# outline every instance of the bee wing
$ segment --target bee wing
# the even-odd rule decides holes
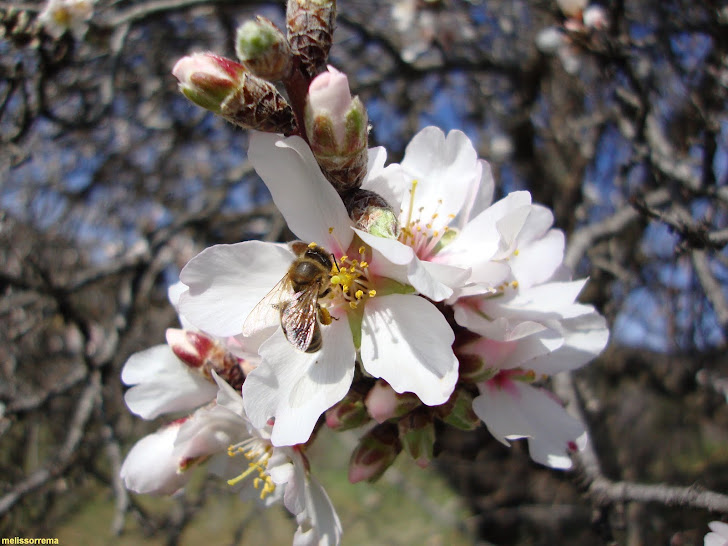
[[[295,292],[294,292],[288,275],[285,275],[274,287],[250,312],[243,325],[242,332],[244,336],[250,336],[261,330],[270,327],[277,326],[281,320],[281,311],[289,300],[295,297]]]
[[[288,341],[298,349],[304,352],[308,350],[314,337],[315,332],[319,329],[317,318],[318,312],[318,286],[314,286],[300,292],[295,293],[292,299],[282,310],[280,316],[281,324],[286,334]]]

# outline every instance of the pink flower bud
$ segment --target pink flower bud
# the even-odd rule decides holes
[[[361,426],[370,420],[370,418],[365,407],[363,395],[355,391],[350,391],[345,397],[326,412],[326,423],[328,427],[334,430],[341,431]]]
[[[241,388],[245,378],[244,363],[237,357],[231,353],[218,341],[200,332],[169,328],[166,332],[167,343],[178,358],[192,369],[196,370],[214,384],[211,373],[212,369],[225,381],[237,390]]]
[[[180,89],[187,98],[199,105],[214,112],[219,113],[222,104],[239,86],[245,70],[242,64],[211,53],[197,53],[182,58],[175,64],[172,73],[180,81]]]
[[[378,380],[377,382],[367,395],[365,402],[370,416],[380,424],[389,419],[400,417],[408,413],[422,404],[417,396],[411,393],[398,394],[384,380]]]
[[[359,187],[366,172],[367,163],[368,119],[366,110],[358,97],[352,97],[346,75],[329,66],[328,71],[318,75],[311,83],[304,111],[305,128],[313,152],[325,176],[340,193]]]
[[[361,438],[351,457],[348,475],[349,483],[356,483],[363,481],[375,482],[395,460],[402,448],[398,435],[398,431],[395,425],[387,423],[376,426]]]

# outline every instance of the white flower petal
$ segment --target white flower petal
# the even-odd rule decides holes
[[[403,197],[406,191],[406,181],[400,164],[391,164],[385,168],[384,163],[386,159],[386,150],[382,147],[377,147],[368,149],[368,168],[366,177],[361,187],[366,190],[372,191],[383,197],[388,204],[392,207],[396,214],[401,205]]]
[[[322,413],[344,397],[353,381],[355,352],[347,316],[342,316],[330,325],[322,328],[322,349],[314,353],[304,353],[295,349],[285,337],[280,329],[261,346],[260,353],[263,361],[259,367],[249,374],[243,386],[243,398],[246,411],[254,426],[263,427],[270,417],[276,418],[270,441],[277,446],[304,443],[308,440],[315,424]]]
[[[460,216],[460,220],[459,229],[463,229],[471,217],[475,217],[489,207],[492,203],[495,187],[495,183],[490,165],[486,160],[479,159],[482,171],[480,183],[479,187],[472,201],[467,201]]]
[[[709,523],[709,527],[712,532],[707,533],[704,538],[704,546],[728,546],[728,524],[720,521],[714,521]]]
[[[543,391],[518,381],[510,381],[504,390],[487,385],[483,389],[483,393],[473,401],[473,410],[484,422],[492,434],[500,441],[528,438],[529,452],[534,461],[553,468],[566,469],[572,467],[571,459],[567,454],[571,448],[578,446],[578,441],[584,434],[585,430],[582,424],[568,413],[554,398]]]
[[[168,345],[159,345],[134,354],[128,360],[122,370],[121,379],[126,385],[135,385],[124,394],[125,402],[133,413],[145,419],[153,419],[162,414],[167,413],[190,410],[208,402],[214,398],[217,391],[216,386],[202,376],[189,370],[185,364],[176,357]]]
[[[293,546],[337,546],[341,543],[342,528],[341,523],[331,501],[322,486],[312,478],[305,481],[306,508],[296,516],[298,527],[294,535]]]
[[[303,241],[314,242],[339,255],[345,252],[349,245],[353,236],[350,227],[352,223],[340,196],[323,175],[309,147],[304,140],[297,136],[285,138],[274,134],[258,132],[251,132],[248,157],[270,191],[276,205],[285,218],[291,231]]]
[[[360,352],[363,365],[367,372],[386,381],[399,393],[413,392],[427,405],[443,404],[450,396],[457,380],[457,360],[451,348],[454,337],[452,330],[439,310],[427,300],[418,296],[397,294],[370,298],[366,303],[362,326],[362,339]]]
[[[543,237],[530,243],[526,247],[519,245],[518,254],[510,257],[509,263],[514,276],[521,288],[528,288],[534,285],[542,283],[550,279],[554,273],[561,265],[563,260],[565,244],[564,234],[559,230],[552,230]]]
[[[407,147],[401,165],[410,181],[416,180],[413,209],[424,222],[431,223],[433,230],[441,230],[456,216],[460,213],[467,201],[471,200],[480,182],[482,165],[478,162],[477,154],[469,139],[463,132],[456,130],[450,131],[446,137],[439,128],[430,126],[425,128],[415,135]],[[406,215],[409,208],[409,199],[405,198],[402,214]]]
[[[531,202],[530,192],[518,191],[510,194],[494,204],[474,218],[466,225],[454,240],[438,253],[438,257],[448,256],[448,263],[465,267],[471,267],[480,262],[485,262],[491,259],[499,249],[501,241],[501,236],[496,227],[499,221],[516,210],[530,206]]]
[[[286,274],[295,257],[286,246],[256,241],[248,241],[230,245],[217,245],[206,249],[190,261],[181,272],[180,278],[190,289],[180,297],[180,312],[200,329],[211,334],[223,337],[238,335],[242,332],[244,321],[250,312]]]
[[[143,438],[134,445],[124,461],[120,471],[120,476],[126,488],[136,493],[149,494],[172,494],[185,485],[189,478],[189,472],[179,474],[178,469],[179,458],[173,457],[174,443],[181,424],[175,423]]]

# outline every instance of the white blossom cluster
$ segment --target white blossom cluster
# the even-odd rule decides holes
[[[361,187],[382,196],[399,215],[397,237],[382,237],[357,228],[338,193],[324,176],[304,139],[252,132],[248,155],[293,232],[303,243],[324,249],[331,258],[327,292],[314,301],[330,318],[319,322],[321,349],[307,353],[294,346],[281,324],[281,307],[260,315],[258,306],[286,275],[297,256],[288,245],[255,241],[209,247],[191,260],[182,271],[173,297],[186,330],[169,332],[168,344],[131,356],[121,378],[132,386],[125,397],[131,410],[147,420],[163,413],[194,412],[136,443],[126,460],[121,474],[128,488],[137,492],[170,494],[186,484],[189,468],[203,461],[245,495],[253,492],[267,505],[281,499],[300,524],[293,544],[337,544],[342,528],[326,493],[311,476],[305,449],[321,419],[348,395],[354,381],[377,382],[365,404],[370,422],[396,420],[396,397],[416,395],[414,407],[434,412],[462,393],[470,394],[471,409],[501,443],[526,437],[533,460],[554,468],[570,468],[570,454],[586,442],[585,429],[544,386],[549,375],[582,367],[602,351],[609,337],[605,320],[593,307],[576,301],[586,279],[573,280],[563,264],[564,234],[553,226],[553,215],[547,208],[533,203],[529,192],[517,191],[493,203],[494,183],[488,163],[479,158],[466,134],[427,126],[412,139],[400,164],[387,164],[384,148],[369,149],[367,172]],[[240,389],[233,388],[213,370],[205,374],[189,367],[204,351],[182,339],[180,332],[201,336],[235,359],[246,373]],[[372,476],[353,459],[350,475],[355,480]]]

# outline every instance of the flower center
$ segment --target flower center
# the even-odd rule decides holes
[[[442,198],[437,200],[437,206],[429,219],[421,217],[425,207],[414,208],[416,191],[418,184],[418,180],[413,180],[409,192],[410,200],[406,219],[401,228],[399,241],[413,248],[418,258],[425,260],[437,252],[437,246],[451,230],[447,224],[439,230],[433,228],[434,222],[440,216],[438,211],[443,202]],[[454,214],[448,214],[449,221],[454,218]]]
[[[359,304],[367,299],[376,295],[376,290],[372,288],[368,273],[369,264],[366,260],[366,246],[360,246],[358,250],[359,258],[352,258],[347,255],[343,255],[332,266],[331,273],[332,303],[344,303],[352,309],[357,308]]]
[[[231,457],[241,454],[249,460],[248,467],[245,471],[235,478],[228,480],[228,484],[232,486],[248,478],[248,476],[254,475],[253,482],[254,489],[260,489],[260,500],[264,499],[267,495],[273,493],[276,487],[267,471],[268,463],[272,455],[272,446],[255,438],[251,438],[243,442],[228,447],[228,455]]]

